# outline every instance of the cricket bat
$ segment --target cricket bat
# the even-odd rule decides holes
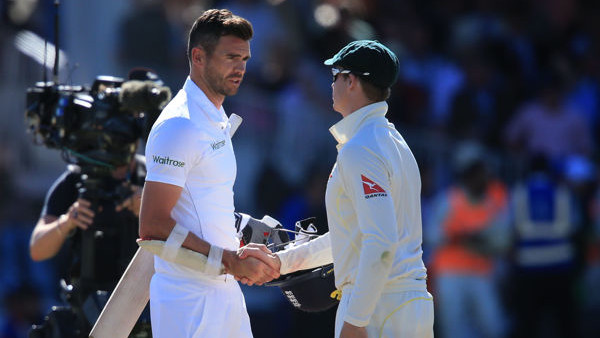
[[[88,337],[99,338],[106,338],[110,337],[119,338],[126,338],[133,328],[149,299],[149,289],[150,281],[154,273],[154,263],[153,254],[139,247],[114,290],[91,331]]]
[[[130,262],[98,318],[89,335],[90,338],[127,338],[133,328],[149,299],[149,289],[150,281],[154,273],[154,261],[152,253],[139,247],[136,253]],[[231,125],[230,134],[232,137],[243,120],[239,115],[231,114],[229,118],[229,122]]]

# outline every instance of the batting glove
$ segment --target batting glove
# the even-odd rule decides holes
[[[236,224],[236,229],[241,240],[240,246],[243,246],[250,243],[255,243],[267,245],[272,242],[276,246],[289,241],[289,237],[286,232],[277,230],[283,228],[280,222],[268,215],[266,215],[260,220],[252,217],[246,214],[235,212]]]

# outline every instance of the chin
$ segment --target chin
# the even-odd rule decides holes
[[[224,91],[224,95],[227,96],[232,96],[236,94],[237,94],[237,93],[239,89],[239,87],[237,87],[235,88],[229,89]]]
[[[339,113],[340,112],[340,108],[335,104],[335,101],[332,105],[333,110]]]

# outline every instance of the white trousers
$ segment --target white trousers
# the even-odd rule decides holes
[[[369,338],[433,338],[433,326],[434,318],[433,297],[428,291],[405,291],[403,292],[384,292],[381,296],[377,304],[369,323],[366,328]],[[335,332],[335,338],[339,338],[347,309],[348,303],[351,297],[350,289],[345,288],[336,313]]]
[[[223,277],[219,280],[182,280],[155,272],[150,284],[150,305],[152,332],[154,338],[215,338],[252,338],[250,323],[243,294],[237,281],[232,277],[228,275],[226,282]]]

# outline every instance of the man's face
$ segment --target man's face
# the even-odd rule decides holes
[[[247,62],[250,57],[250,46],[249,42],[234,36],[228,35],[220,38],[212,54],[207,57],[207,61],[205,69],[205,76],[207,84],[212,91],[220,95],[227,96],[235,95],[237,92],[244,76]]]
[[[338,68],[332,68],[333,77],[332,80],[332,91],[333,109],[343,115],[345,104],[345,97],[347,97],[347,73]],[[340,72],[335,71],[340,70]]]

